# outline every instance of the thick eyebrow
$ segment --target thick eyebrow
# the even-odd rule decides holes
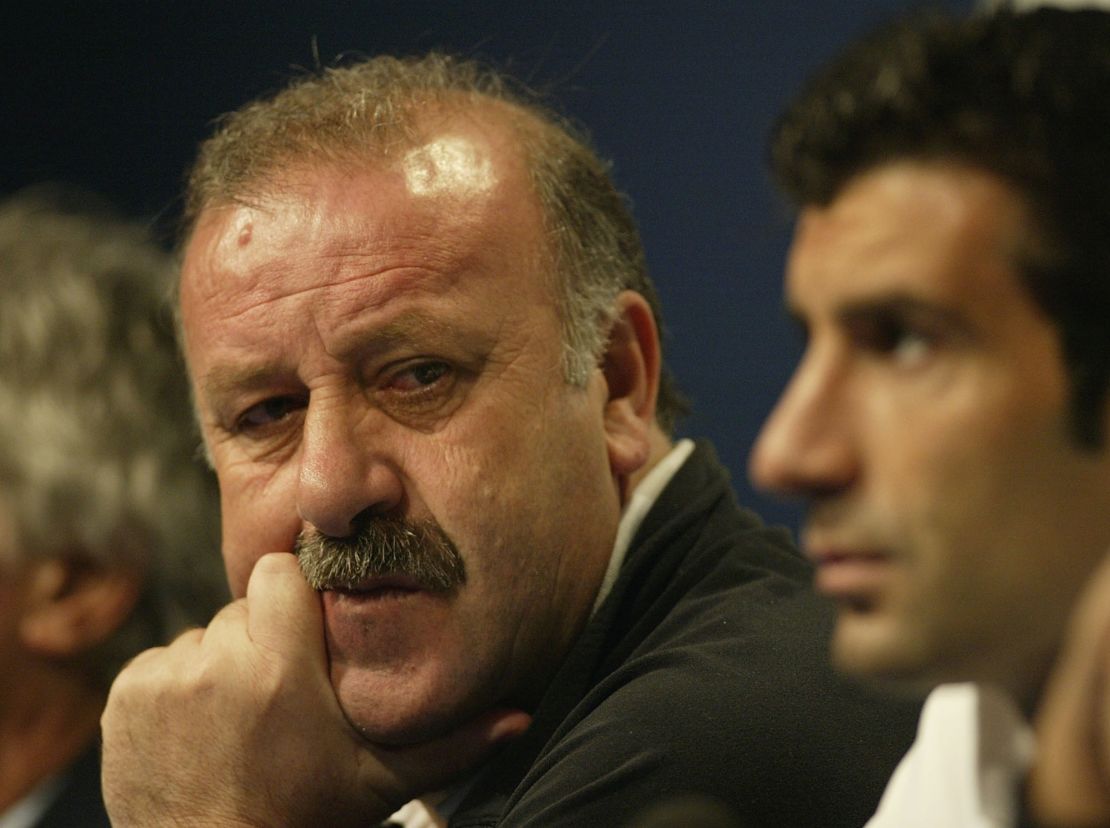
[[[900,291],[872,295],[848,300],[836,307],[834,316],[841,324],[848,325],[882,317],[920,321],[942,326],[948,330],[970,334],[974,328],[966,316],[956,309],[936,301]],[[785,308],[787,316],[797,329],[804,334],[809,330],[808,317],[798,305],[788,303]]]
[[[405,312],[387,323],[371,330],[352,334],[349,343],[341,343],[336,355],[342,360],[353,357],[363,357],[387,350],[399,343],[417,341],[432,342],[448,340],[461,334],[459,327],[419,311]],[[199,386],[203,400],[219,402],[233,395],[260,390],[288,380],[295,371],[284,366],[261,363],[239,362],[232,364],[214,366],[202,379]]]
[[[836,316],[842,324],[850,325],[875,319],[881,317],[922,323],[941,328],[952,333],[969,335],[974,328],[966,315],[955,308],[937,301],[902,292],[894,292],[867,297],[847,302],[837,308]]]
[[[289,372],[270,366],[254,366],[247,364],[238,364],[216,366],[204,376],[199,384],[200,398],[206,402],[216,404],[230,396],[271,386],[281,378],[287,376]]]

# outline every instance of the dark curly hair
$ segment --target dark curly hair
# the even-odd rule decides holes
[[[1028,205],[1036,245],[1023,252],[1017,266],[1027,290],[1059,330],[1070,383],[1072,432],[1079,445],[1095,448],[1103,444],[1103,411],[1110,385],[1110,12],[1044,8],[1022,14],[1009,9],[961,20],[930,12],[891,24],[856,44],[818,74],[778,121],[770,147],[772,169],[779,185],[797,206],[830,204],[850,179],[879,165],[903,160],[955,162],[991,172],[1008,182]]]

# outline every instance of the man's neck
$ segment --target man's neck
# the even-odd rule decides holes
[[[992,665],[993,669],[988,670],[984,668],[983,674],[978,676],[976,680],[979,684],[998,688],[1012,699],[1026,721],[1033,721],[1041,701],[1047,680],[1055,660],[1056,648],[1047,652],[1033,651],[1015,653],[1011,659]]]

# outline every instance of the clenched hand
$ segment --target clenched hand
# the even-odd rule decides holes
[[[329,680],[319,597],[306,584],[292,554],[273,554],[260,558],[253,571],[245,598],[226,606],[205,630],[190,630],[167,647],[150,650],[135,658],[114,683],[102,720],[103,746],[102,770],[105,801],[114,826],[333,826],[373,824],[414,796],[440,787],[484,758],[496,744],[525,730],[529,718],[519,711],[493,711],[432,742],[404,748],[380,748],[367,744],[345,719]]]

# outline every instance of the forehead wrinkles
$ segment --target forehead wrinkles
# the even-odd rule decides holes
[[[365,278],[410,268],[409,278],[418,276],[444,279],[444,287],[465,272],[467,280],[484,273],[522,276],[539,271],[548,290],[547,243],[541,209],[519,150],[503,131],[451,118],[396,158],[325,164],[306,160],[290,167],[251,203],[211,207],[202,213],[188,248],[182,282],[182,311],[187,316],[187,304],[208,304],[203,316],[235,316],[320,287],[340,287],[349,282],[355,295],[364,289],[358,282],[373,281],[384,296],[387,280]]]
[[[218,306],[220,318],[232,318],[281,300],[326,291],[342,301],[344,297],[358,298],[368,308],[384,302],[393,292],[422,287],[439,291],[451,285],[463,271],[471,270],[482,249],[476,228],[453,222],[454,226],[419,213],[400,221],[387,216],[377,220],[340,214],[340,220],[326,225],[313,215],[307,222],[292,214],[297,205],[281,214],[240,207],[232,213],[214,217],[209,226],[199,226],[185,263],[182,279],[182,306]],[[245,245],[239,240],[250,237]]]
[[[226,284],[220,294],[197,298],[198,307],[207,305],[211,310],[205,312],[205,321],[229,322],[245,318],[260,317],[255,322],[261,325],[280,320],[284,313],[323,314],[329,326],[338,326],[361,315],[382,310],[398,298],[422,295],[440,295],[448,292],[458,284],[466,269],[465,260],[437,266],[426,257],[422,266],[382,266],[377,261],[378,270],[358,260],[347,260],[342,268],[308,285],[284,278],[285,274],[280,267],[262,269],[254,274],[250,284]]]

